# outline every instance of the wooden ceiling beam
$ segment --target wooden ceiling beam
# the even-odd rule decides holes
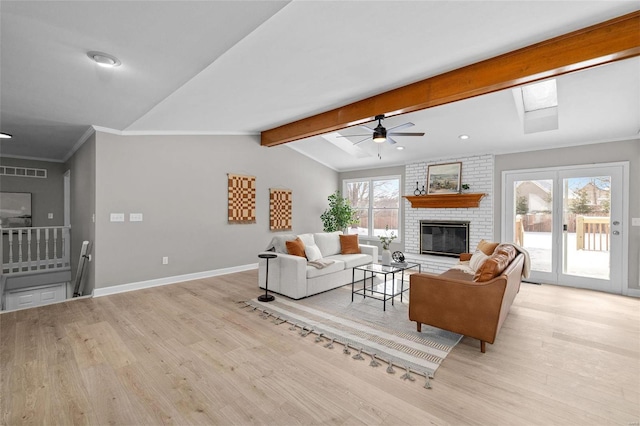
[[[640,55],[640,10],[626,15],[529,46],[448,72],[325,112],[261,132],[261,146],[274,146],[368,122],[380,113],[390,116],[421,110],[493,92]]]

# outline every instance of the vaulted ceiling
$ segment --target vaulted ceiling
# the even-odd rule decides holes
[[[394,2],[256,1],[160,1],[130,2],[88,1],[29,2],[0,1],[0,131],[14,134],[14,139],[1,141],[0,154],[63,161],[93,125],[124,134],[259,134],[263,131],[637,10],[637,1],[455,1]],[[559,130],[525,135],[511,89],[387,119],[387,128],[410,120],[416,125],[406,130],[425,132],[425,137],[397,137],[406,150],[366,142],[353,147],[348,139],[329,134],[293,142],[287,145],[335,169],[344,170],[402,164],[420,158],[441,158],[463,154],[521,151],[637,137],[640,126],[640,62],[635,58],[558,77]],[[108,52],[123,61],[119,68],[103,69],[85,55],[90,50]],[[341,130],[342,136],[359,132],[357,127]],[[457,137],[464,133],[471,137],[464,142]]]

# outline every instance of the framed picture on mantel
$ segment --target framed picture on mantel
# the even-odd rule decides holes
[[[428,166],[427,183],[427,194],[436,194],[459,193],[461,188],[461,172],[462,162],[455,162]]]

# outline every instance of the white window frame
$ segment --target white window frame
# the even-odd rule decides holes
[[[342,183],[342,193],[344,197],[348,194],[347,185],[354,182],[363,182],[368,181],[369,185],[369,202],[368,213],[370,220],[369,219],[368,234],[366,235],[360,235],[361,238],[368,240],[374,240],[378,242],[379,238],[373,234],[374,221],[373,217],[374,208],[373,204],[374,200],[373,193],[373,182],[383,180],[398,180],[398,234],[394,242],[401,242],[403,233],[402,230],[402,194],[403,184],[401,175],[391,175],[389,176],[379,176],[344,179]]]

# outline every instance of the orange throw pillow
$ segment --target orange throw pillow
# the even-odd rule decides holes
[[[295,239],[297,240],[290,241],[286,241],[286,247],[289,254],[306,258],[305,252],[305,248],[304,244],[300,238],[299,237]]]
[[[489,258],[479,267],[474,276],[474,281],[479,282],[485,282],[490,280],[500,275],[506,268],[510,262],[508,255],[504,253],[498,253],[493,255]]]
[[[483,239],[477,244],[477,249],[480,250],[484,253],[489,256],[491,256],[494,252],[499,243],[490,242]]]
[[[361,253],[359,246],[358,235],[339,235],[341,247],[341,254],[357,254]]]

